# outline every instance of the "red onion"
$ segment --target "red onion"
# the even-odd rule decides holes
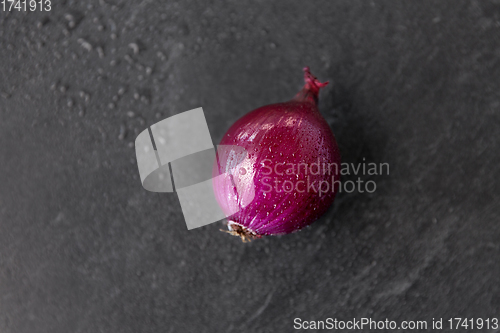
[[[338,179],[340,162],[340,153],[331,129],[319,112],[317,106],[319,89],[329,84],[317,80],[306,67],[304,71],[305,84],[301,91],[290,101],[261,107],[248,113],[233,124],[221,140],[220,146],[239,147],[245,149],[244,155],[235,152],[218,150],[218,163],[215,167],[215,172],[221,175],[238,165],[235,171],[223,177],[213,178],[214,192],[219,205],[228,217],[228,232],[241,238],[246,241],[268,235],[277,235],[291,233],[312,223],[325,213],[333,201],[339,185]]]

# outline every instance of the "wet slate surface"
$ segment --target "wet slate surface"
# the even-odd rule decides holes
[[[292,332],[294,318],[309,320],[368,318],[379,320],[428,320],[435,318],[500,316],[500,199],[498,181],[500,174],[500,3],[496,1],[375,1],[259,2],[185,1],[162,4],[152,1],[64,1],[54,2],[50,13],[0,13],[0,329],[1,333],[64,332]],[[377,182],[376,193],[341,193],[326,216],[299,233],[242,244],[238,239],[220,232],[218,223],[187,232],[177,196],[145,192],[139,181],[132,141],[146,126],[171,115],[202,106],[215,144],[238,117],[259,106],[289,99],[302,85],[301,68],[307,64],[320,79],[333,82],[320,95],[320,110],[335,132],[345,162],[390,163],[390,175],[363,177]],[[357,180],[353,174],[343,180]]]

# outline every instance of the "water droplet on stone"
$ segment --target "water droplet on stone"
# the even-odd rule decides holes
[[[90,52],[93,48],[93,47],[89,42],[82,38],[80,38],[77,40],[80,45],[85,49]]]
[[[103,56],[105,56],[104,51],[102,47],[97,47],[96,50],[98,53],[98,55],[101,59],[105,57]]]
[[[126,127],[123,125],[121,125],[120,128],[119,137],[118,135],[119,140],[124,140],[126,136]]]
[[[134,54],[138,54],[140,50],[139,49],[139,45],[136,43],[130,43],[129,46],[129,48],[131,48]]]
[[[133,64],[134,61],[133,60],[127,53],[124,57],[124,58],[129,64]]]

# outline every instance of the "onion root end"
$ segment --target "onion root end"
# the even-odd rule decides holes
[[[257,234],[248,228],[232,221],[229,221],[228,226],[228,230],[226,230],[220,229],[220,231],[230,234],[234,236],[240,237],[243,243],[251,242],[251,241],[262,237],[263,236]]]

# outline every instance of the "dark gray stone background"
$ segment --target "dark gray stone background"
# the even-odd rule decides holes
[[[305,320],[371,318],[378,320],[428,320],[455,317],[500,317],[500,115],[500,1],[228,1],[187,1],[163,3],[156,1],[54,1],[51,13],[0,13],[0,333],[62,332],[292,332],[294,317]],[[289,100],[303,85],[302,68],[307,64],[318,78],[332,82],[320,95],[320,110],[336,134],[344,162],[389,162],[390,175],[370,177],[378,183],[376,193],[341,194],[325,217],[297,234],[263,239],[247,244],[219,231],[220,222],[187,232],[177,195],[149,193],[141,187],[133,147],[135,136],[147,126],[167,117],[202,105],[215,145],[234,121],[257,106]]]

